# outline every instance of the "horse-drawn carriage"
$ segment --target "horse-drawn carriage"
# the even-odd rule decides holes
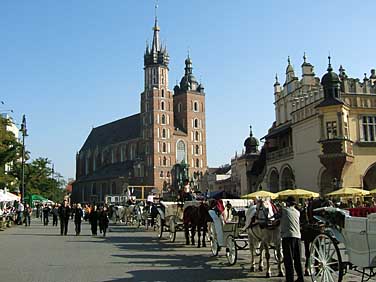
[[[324,224],[324,232],[318,235],[313,241],[310,248],[309,267],[310,273],[313,281],[342,281],[343,276],[351,269],[362,274],[362,281],[366,281],[375,276],[374,268],[376,267],[376,213],[370,214],[366,217],[358,217],[350,216],[348,211],[332,207],[322,207],[314,211],[323,213],[319,216],[314,217]]]
[[[235,212],[234,217],[232,214],[229,216],[229,220],[220,221],[216,220],[217,215],[213,212],[209,213],[213,220],[213,222],[210,226],[210,245],[213,256],[217,256],[221,248],[225,246],[227,260],[230,265],[234,265],[237,261],[237,257],[238,249],[245,249],[248,245],[248,237],[247,233],[243,230],[245,223],[242,216],[239,216],[242,212],[245,216],[245,211],[249,201],[248,200],[230,199],[224,199],[223,202],[227,202],[231,204],[231,212]]]
[[[158,238],[162,238],[165,231],[169,232],[169,238],[170,242],[174,242],[176,238],[176,232],[185,230],[184,221],[184,210],[188,207],[198,207],[201,203],[201,201],[187,201],[183,202],[179,201],[160,201],[159,205],[157,205],[158,214],[157,214],[155,222],[155,229],[157,233]]]
[[[231,203],[234,216],[230,221],[226,220],[222,221],[217,219],[215,213],[209,212],[213,219],[213,223],[211,226],[211,250],[213,255],[217,256],[221,247],[225,247],[226,253],[226,257],[230,265],[236,264],[238,254],[238,250],[243,250],[249,248],[251,255],[251,270],[255,268],[254,255],[260,255],[260,261],[259,270],[262,270],[263,262],[262,253],[265,252],[267,263],[267,277],[271,276],[269,260],[269,248],[273,249],[274,255],[279,267],[279,274],[282,275],[281,263],[282,259],[280,239],[280,231],[278,226],[267,226],[273,215],[268,214],[270,201],[259,201],[258,205],[254,204],[253,201],[234,199],[224,201]]]

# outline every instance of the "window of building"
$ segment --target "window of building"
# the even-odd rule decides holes
[[[197,101],[196,100],[193,104],[193,111],[198,112],[199,110],[199,105]]]
[[[160,173],[160,179],[161,177],[162,179],[164,174],[162,170]]]
[[[161,97],[164,98],[165,96],[164,89],[161,89]]]
[[[167,147],[165,142],[163,142],[162,147],[162,152],[165,153],[167,152]]]
[[[165,103],[163,100],[161,103],[161,110],[165,110]]]
[[[195,141],[199,141],[199,133],[197,130],[195,133]]]
[[[113,148],[111,151],[111,163],[115,163],[115,152]]]
[[[162,138],[166,138],[166,130],[164,127],[162,130]]]
[[[199,145],[196,145],[195,148],[195,154],[198,155],[199,155],[200,151]]]
[[[376,116],[363,116],[362,118],[362,122],[363,140],[361,141],[370,142],[375,142],[376,140]]]
[[[198,168],[200,163],[199,164],[199,159],[196,159],[196,168]]]
[[[163,166],[166,166],[167,164],[167,160],[165,156],[163,159]]]
[[[163,114],[162,113],[161,120],[161,124],[166,124],[166,116]]]
[[[178,103],[178,112],[181,112],[182,110],[182,103]]]
[[[337,122],[335,121],[329,121],[331,122],[326,122],[327,137],[328,139],[332,139],[336,137],[337,135]]]
[[[345,120],[344,125],[344,136],[345,138],[349,138],[348,129],[348,124]]]
[[[199,123],[198,119],[194,119],[194,128],[198,128],[199,127]]]

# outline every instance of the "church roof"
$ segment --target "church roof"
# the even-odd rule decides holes
[[[141,137],[140,136],[140,114],[137,114],[124,118],[93,128],[85,142],[81,150],[92,148],[99,146],[102,147],[107,145],[114,144],[125,141]]]
[[[127,161],[119,163],[111,164],[100,168],[93,173],[88,175],[79,177],[76,182],[77,183],[85,182],[90,181],[96,181],[112,179],[117,178],[122,176],[124,177],[128,177],[129,173],[133,171],[133,161],[129,160],[127,160]]]

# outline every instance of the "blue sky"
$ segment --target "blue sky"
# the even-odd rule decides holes
[[[170,58],[170,90],[183,75],[185,59],[189,48],[196,77],[205,85],[206,92],[207,146],[209,167],[228,163],[235,152],[242,150],[243,142],[249,133],[249,125],[253,124],[254,134],[259,138],[265,135],[274,119],[273,86],[275,73],[284,81],[288,55],[291,59],[296,73],[300,77],[303,52],[307,53],[308,61],[315,66],[316,75],[321,77],[326,71],[328,51],[336,70],[342,63],[349,76],[363,78],[363,74],[376,66],[375,57],[374,12],[376,8],[376,1],[311,1],[189,0],[160,0],[158,14],[162,40],[166,42]],[[1,0],[0,5],[0,99],[6,103],[0,110],[14,109],[14,118],[19,122],[23,113],[27,116],[29,135],[26,141],[33,158],[41,156],[52,160],[56,169],[66,177],[74,177],[75,165],[75,154],[80,148],[93,127],[139,112],[140,93],[143,89],[143,56],[146,40],[151,41],[154,16],[154,1],[148,0],[67,0],[63,1],[35,0]]]

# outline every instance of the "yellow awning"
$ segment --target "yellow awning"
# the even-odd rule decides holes
[[[261,190],[252,193],[241,196],[242,199],[248,199],[265,198],[269,198],[274,199],[278,196],[276,194],[268,191]]]
[[[353,188],[345,187],[327,194],[325,195],[328,196],[346,197],[357,196],[364,196],[370,194],[370,192],[369,191],[357,188]]]
[[[373,189],[369,191],[371,195],[372,194],[376,194],[376,189]]]
[[[288,190],[284,190],[277,193],[279,198],[287,198],[288,196],[292,196],[296,198],[309,198],[313,197],[314,198],[319,197],[319,193],[303,189],[286,189]]]

